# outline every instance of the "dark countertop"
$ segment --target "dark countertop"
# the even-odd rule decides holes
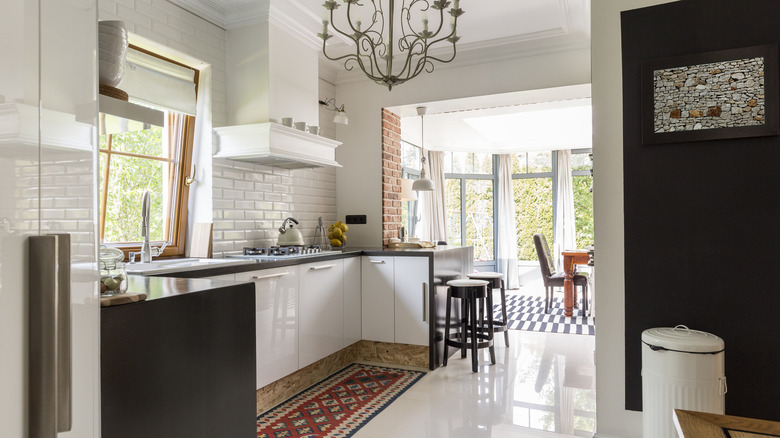
[[[156,274],[150,274],[147,278],[152,277],[165,278],[169,277],[188,278],[199,278],[281,267],[305,264],[365,255],[370,256],[403,256],[432,257],[436,254],[462,249],[462,247],[439,246],[435,248],[399,248],[367,247],[347,248],[338,253],[329,253],[322,255],[315,255],[303,257],[298,257],[281,260],[259,260],[253,264],[230,266],[216,266],[212,268]],[[140,275],[130,275],[130,277],[140,277]]]
[[[259,261],[253,264],[221,267],[217,266],[213,268],[145,276],[141,275],[128,275],[128,292],[143,293],[147,294],[147,301],[230,287],[244,283],[235,281],[203,278],[213,276],[311,263],[365,255],[370,256],[408,256],[433,258],[446,253],[455,253],[459,250],[468,249],[472,247],[446,247],[411,249],[407,248],[367,248],[348,248],[339,253],[331,253],[324,255],[294,258],[282,260],[271,260]]]
[[[152,300],[218,289],[223,288],[232,287],[242,283],[228,280],[220,280],[200,278],[188,278],[158,277],[135,275],[128,275],[128,288],[127,292],[144,293],[147,295],[147,301]]]

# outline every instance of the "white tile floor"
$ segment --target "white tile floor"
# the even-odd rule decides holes
[[[462,360],[459,354],[452,356],[447,367],[440,367],[427,375],[362,428],[354,437],[359,438],[421,437],[430,438],[495,438],[592,436],[595,429],[595,393],[594,336],[551,334],[512,330],[510,334],[510,349],[505,348],[502,337],[496,339],[496,365],[490,365],[487,350],[480,350],[480,367],[478,373],[472,373],[470,356]]]

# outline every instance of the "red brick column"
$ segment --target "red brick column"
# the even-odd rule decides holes
[[[383,244],[387,246],[389,238],[398,237],[401,224],[402,204],[400,199],[401,185],[400,180],[402,175],[401,152],[401,128],[399,116],[383,108],[382,113],[382,165],[383,229]]]

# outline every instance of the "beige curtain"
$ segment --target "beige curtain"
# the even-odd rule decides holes
[[[558,150],[557,155],[557,199],[555,211],[555,223],[553,257],[555,258],[557,270],[563,272],[561,251],[576,248],[574,213],[573,186],[571,166],[571,150]]]
[[[517,263],[518,248],[512,176],[512,154],[501,154],[499,158],[498,191],[498,227],[496,239],[497,258],[496,263],[497,271],[504,274],[506,289],[514,289],[519,288],[519,275]]]
[[[418,196],[421,200],[422,207],[421,218],[421,239],[436,243],[438,241],[446,241],[447,237],[444,169],[444,152],[436,151],[429,151],[427,160],[429,178],[434,182],[434,190],[429,192],[418,192]]]

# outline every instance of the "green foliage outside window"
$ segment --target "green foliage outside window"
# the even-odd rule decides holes
[[[151,191],[150,237],[152,241],[164,241],[164,200],[165,169],[169,164],[165,162],[142,158],[112,154],[109,169],[105,218],[104,243],[141,242],[141,217],[142,197],[145,190]],[[158,157],[162,156],[162,128],[157,128],[112,135],[112,150]],[[107,157],[106,153],[100,152],[100,183],[102,188]],[[100,149],[107,149],[108,136],[100,136]],[[103,201],[101,192],[101,207]]]
[[[576,244],[577,248],[583,248],[594,243],[593,203],[593,198],[590,190],[593,178],[590,176],[573,176],[573,194],[574,200],[575,222]]]
[[[536,178],[514,179],[513,184],[515,208],[518,254],[518,260],[525,261],[538,261],[532,236],[536,233],[543,233],[547,238],[549,243],[552,244],[553,230],[552,178],[546,178]]]

